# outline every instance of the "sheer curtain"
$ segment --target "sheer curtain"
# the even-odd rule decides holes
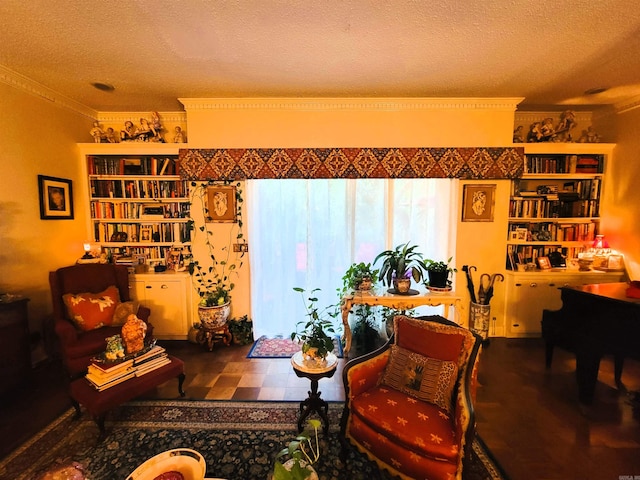
[[[402,243],[418,244],[425,258],[445,260],[454,253],[455,223],[452,212],[456,212],[454,180],[442,179],[324,179],[302,180],[291,179],[267,180],[247,180],[247,225],[250,248],[251,290],[251,308],[255,336],[289,335],[295,328],[297,322],[305,319],[304,298],[292,288],[299,287],[309,291],[318,288],[319,307],[338,303],[337,290],[342,287],[342,275],[353,262],[372,262],[378,253]]]

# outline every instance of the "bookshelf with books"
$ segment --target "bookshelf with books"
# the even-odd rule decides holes
[[[519,265],[535,265],[539,257],[561,254],[567,262],[586,250],[600,232],[600,209],[606,165],[614,146],[606,144],[539,143],[525,145],[525,164],[523,177],[512,181],[507,232],[506,269],[516,271]]]
[[[149,264],[164,264],[168,253],[174,247],[188,247],[190,243],[190,233],[188,222],[190,204],[188,182],[179,177],[178,148],[170,144],[151,144],[121,143],[117,144],[93,144],[81,145],[82,159],[87,175],[89,202],[90,234],[94,242],[100,245],[109,258],[144,256]]]
[[[548,143],[526,143],[525,147],[525,162],[523,177],[512,181],[509,204],[506,246],[505,313],[507,337],[537,337],[541,335],[540,321],[544,309],[555,310],[561,308],[560,286],[622,281],[624,274],[619,272],[580,271],[577,264],[578,255],[590,249],[600,231],[601,200],[605,185],[607,163],[611,161],[614,144]],[[540,257],[547,257],[554,262],[539,262]],[[549,264],[552,268],[539,268]]]

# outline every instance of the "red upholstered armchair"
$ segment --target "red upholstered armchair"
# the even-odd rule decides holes
[[[464,464],[469,460],[471,446],[475,433],[475,422],[473,406],[477,361],[482,341],[480,336],[439,316],[412,318],[398,315],[394,320],[394,336],[381,348],[369,354],[349,361],[342,372],[345,389],[345,407],[341,422],[341,439],[344,459],[350,444],[384,469],[403,479],[461,479]]]
[[[130,300],[128,272],[126,266],[109,264],[82,264],[61,268],[48,274],[52,297],[54,330],[59,341],[62,359],[69,375],[73,378],[84,374],[92,357],[106,350],[106,338],[121,333],[122,325],[109,325],[110,321],[104,318],[112,318],[116,309],[127,315],[126,308],[136,308]],[[80,325],[70,317],[67,306],[72,304],[73,299],[70,293],[76,298],[81,294],[95,294],[86,296],[89,300],[83,303],[94,310],[84,310],[82,315],[87,323]],[[147,322],[150,314],[149,308],[140,306],[137,310],[137,316]],[[147,338],[152,338],[152,325],[147,324]],[[101,318],[90,318],[92,313]]]

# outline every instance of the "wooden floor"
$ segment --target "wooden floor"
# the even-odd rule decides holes
[[[575,382],[575,362],[570,354],[557,350],[551,371],[545,371],[542,340],[537,339],[492,339],[482,354],[476,405],[478,432],[511,480],[564,480],[571,479],[618,480],[622,478],[640,478],[640,409],[634,409],[629,394],[616,390],[613,381],[613,367],[610,359],[604,359],[601,365],[595,400],[590,412],[580,412],[577,403],[577,388]],[[296,378],[288,360],[246,359],[249,347],[216,347],[213,352],[204,351],[202,347],[185,342],[161,342],[171,353],[185,360],[186,375],[185,387],[188,399],[300,400],[307,396],[308,380]],[[65,390],[63,373],[54,361],[35,368],[30,387],[16,392],[12,399],[3,401],[0,411],[0,458],[5,456],[70,406]],[[342,362],[334,378],[320,380],[321,396],[329,401],[343,399],[340,371]],[[622,378],[629,390],[640,390],[640,363],[628,360]],[[177,381],[169,381],[147,396],[158,398],[177,398]]]

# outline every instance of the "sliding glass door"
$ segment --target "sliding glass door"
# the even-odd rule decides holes
[[[454,254],[455,220],[452,216],[456,210],[455,180],[441,179],[360,179],[354,180],[330,179],[297,180],[293,179],[261,180],[247,181],[248,236],[250,247],[251,304],[255,336],[288,336],[305,316],[303,298],[292,289],[299,286],[309,292],[317,288],[321,306],[336,304],[338,300],[337,290],[342,287],[342,275],[353,262],[372,262],[379,252],[403,243],[417,244],[426,258],[445,259]]]

